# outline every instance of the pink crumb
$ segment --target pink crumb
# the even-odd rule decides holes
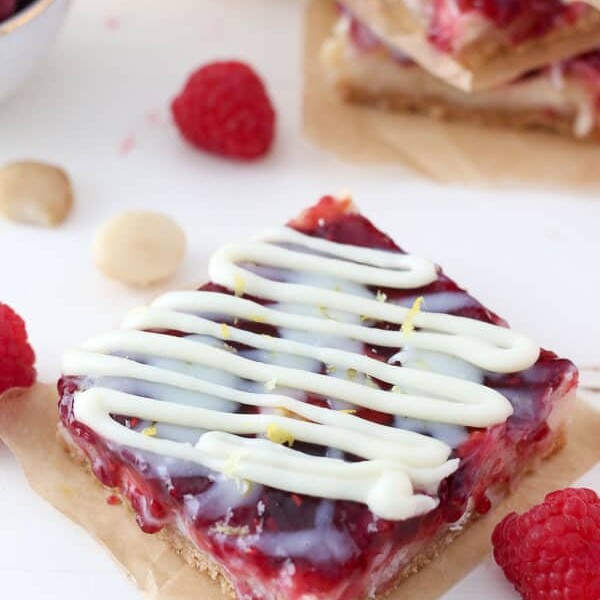
[[[136,141],[134,135],[130,133],[122,140],[119,146],[119,150],[120,154],[125,155],[129,154],[134,148],[136,144]]]
[[[147,126],[152,127],[158,127],[162,126],[167,122],[159,109],[152,109],[147,112],[145,116],[145,121]]]
[[[104,22],[104,25],[107,30],[113,32],[119,29],[120,27],[120,21],[117,17],[113,16],[107,16]]]

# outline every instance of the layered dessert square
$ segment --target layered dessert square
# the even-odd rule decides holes
[[[563,2],[558,0],[420,0],[344,0],[338,4],[340,11],[350,15],[368,28],[388,47],[409,57],[429,72],[448,83],[465,91],[487,89],[513,80],[530,70],[594,49],[600,44],[600,13],[595,6],[581,2]]]
[[[347,100],[370,104],[387,109],[417,112],[439,118],[513,127],[542,129],[581,139],[598,139],[600,118],[600,49],[532,70],[505,84],[489,89],[467,93],[433,76],[406,55],[388,46],[361,21],[346,13],[339,18],[332,35],[323,46],[321,60],[327,78],[341,96]]]
[[[196,291],[172,292],[131,313],[118,331],[96,337],[65,355],[59,389],[60,434],[71,454],[103,484],[127,498],[143,531],[164,536],[189,563],[221,580],[225,594],[243,600],[354,600],[380,597],[427,563],[474,519],[488,512],[530,470],[564,443],[565,421],[577,383],[576,367],[511,329],[428,260],[406,253],[357,211],[351,200],[325,197],[284,227],[269,229],[249,241],[237,241],[218,250],[210,260],[210,282]]]

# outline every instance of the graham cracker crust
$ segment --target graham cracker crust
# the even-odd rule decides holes
[[[346,101],[370,106],[383,110],[413,113],[444,121],[468,123],[472,125],[520,130],[535,130],[556,134],[582,142],[600,142],[600,131],[595,129],[584,137],[578,138],[574,135],[574,116],[570,115],[551,114],[540,110],[532,110],[516,109],[508,111],[493,109],[478,109],[468,108],[452,103],[447,103],[438,98],[418,97],[398,92],[381,94],[341,79],[336,85],[337,92]]]
[[[213,580],[219,583],[224,596],[238,600],[232,579],[226,568],[212,559],[210,555],[202,551],[172,525],[167,525],[157,534],[169,544],[173,551],[177,554],[191,567],[206,574]],[[398,573],[391,586],[386,585],[386,591],[374,597],[366,597],[361,600],[381,600],[394,592],[407,578],[421,570],[437,557],[479,517],[476,513],[472,512],[458,528],[451,525],[418,554]],[[134,513],[127,498],[118,490],[104,486],[94,475],[87,457],[81,449],[77,446],[64,426],[59,422],[57,429],[58,441],[71,458],[87,472],[94,484],[110,491],[122,500],[122,506],[133,515]],[[493,490],[503,497],[508,496],[522,477],[535,470],[539,463],[562,449],[566,442],[566,427],[563,423],[554,433],[552,444],[544,454],[535,457],[525,465],[510,488],[506,486]]]
[[[381,110],[420,114],[439,120],[515,130],[533,130],[542,131],[581,141],[596,142],[600,141],[600,127],[593,121],[595,113],[588,115],[585,109],[592,110],[588,105],[586,92],[578,81],[564,80],[565,91],[557,93],[547,78],[533,79],[533,84],[525,81],[522,87],[508,87],[469,94],[458,90],[416,65],[400,65],[383,49],[366,54],[355,51],[346,31],[337,30],[322,44],[319,59],[326,80],[335,93],[344,101],[371,106]],[[529,100],[533,92],[537,96]],[[550,93],[558,96],[545,97]]]

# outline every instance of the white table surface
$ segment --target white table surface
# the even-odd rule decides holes
[[[600,364],[600,323],[593,317],[600,294],[600,202],[596,193],[523,189],[465,189],[439,186],[418,179],[403,167],[360,167],[344,163],[314,147],[301,137],[301,87],[302,1],[286,0],[181,0],[165,3],[136,0],[91,0],[75,3],[62,37],[44,67],[26,87],[0,107],[0,162],[21,158],[43,159],[68,168],[76,187],[76,210],[67,224],[56,230],[41,230],[0,222],[0,300],[13,305],[27,320],[42,380],[56,379],[62,351],[87,336],[114,327],[126,310],[151,298],[168,287],[204,280],[207,258],[217,245],[267,225],[279,224],[323,194],[348,189],[366,213],[408,249],[443,263],[447,272],[521,330],[582,366]],[[79,600],[84,590],[87,600],[134,599],[140,596],[95,542],[30,492],[8,450],[0,444],[0,574],[2,597]],[[278,135],[273,154],[263,162],[245,165],[206,156],[184,145],[169,122],[168,103],[191,70],[206,61],[229,57],[246,59],[264,75],[278,110]],[[169,213],[185,227],[190,249],[184,268],[169,285],[136,292],[103,278],[93,266],[90,254],[91,238],[101,222],[122,209],[158,209]],[[484,585],[488,600],[516,597],[490,562],[474,571],[447,599],[479,598]],[[585,482],[600,489],[600,471],[594,471]]]

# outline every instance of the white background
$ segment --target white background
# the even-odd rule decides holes
[[[174,2],[91,0],[74,5],[61,40],[35,78],[0,107],[0,162],[23,158],[43,159],[67,168],[76,188],[76,207],[71,219],[58,230],[41,230],[0,222],[0,300],[13,305],[27,320],[42,380],[57,379],[62,351],[94,333],[113,328],[128,309],[153,297],[168,287],[203,282],[208,257],[215,246],[264,226],[279,224],[325,193],[351,190],[361,209],[406,248],[444,264],[446,271],[515,326],[581,366],[600,364],[600,325],[596,317],[600,287],[600,203],[597,190],[584,194],[564,190],[530,189],[466,189],[442,187],[417,178],[401,166],[378,168],[346,164],[312,146],[301,134],[302,0],[178,0]],[[133,599],[140,597],[98,545],[32,494],[6,448],[0,444],[0,583],[3,597],[65,600]],[[263,74],[278,110],[278,135],[273,153],[261,163],[241,164],[207,156],[187,148],[170,124],[168,105],[189,72],[202,63],[217,58],[243,58]],[[169,285],[137,292],[103,278],[92,264],[89,246],[100,223],[122,209],[159,209],[173,216],[186,230],[190,250],[183,269]],[[478,598],[485,585],[487,600],[515,597],[494,567],[489,564],[477,570],[447,599]],[[600,487],[600,474],[596,473],[586,483]]]

